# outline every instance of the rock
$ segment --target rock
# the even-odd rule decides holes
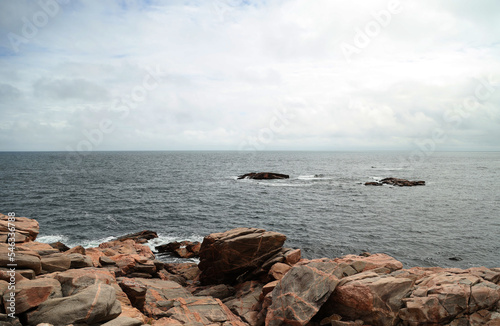
[[[183,324],[178,321],[170,318],[164,317],[157,320],[153,321],[152,325],[155,326],[181,326],[185,324]]]
[[[265,261],[276,253],[281,250],[283,244],[286,239],[285,235],[275,232],[271,232],[260,229],[250,228],[238,228],[221,233],[214,233],[204,238],[200,251],[200,262],[198,266],[201,271],[200,280],[203,284],[231,284],[236,282],[238,278],[244,274],[256,269]]]
[[[60,252],[64,252],[70,249],[70,248],[61,242],[57,241],[59,242],[50,243],[49,245],[54,248],[60,251]]]
[[[287,251],[286,251],[284,255],[285,259],[285,262],[290,265],[293,265],[300,261],[301,257],[301,249],[291,249]]]
[[[55,279],[61,284],[61,287],[63,296],[70,296],[78,293],[84,290],[91,285],[100,284],[105,284],[110,285],[116,282],[115,277],[107,270],[90,267],[90,268],[73,269],[51,275]]]
[[[291,268],[289,265],[281,263],[275,263],[271,268],[269,272],[269,275],[273,277],[276,280],[281,280],[285,275]]]
[[[0,236],[6,236],[10,233],[9,228],[9,223],[14,224],[16,233],[15,231],[16,242],[34,241],[39,233],[39,224],[36,220],[23,217],[15,217],[15,222],[9,222],[9,217],[6,215],[0,213]]]
[[[400,317],[405,323],[433,324],[431,323],[440,324],[451,322],[455,317],[465,313],[469,315],[484,309],[489,310],[496,306],[500,299],[500,286],[480,278],[480,277],[470,274],[457,274],[449,272],[440,272],[425,277],[418,282],[416,287],[409,298],[403,299],[405,306],[399,312]]]
[[[165,265],[164,263],[164,267],[169,273],[182,277],[185,283],[185,281],[190,281],[194,280],[198,278],[200,274],[200,269],[199,269],[197,264],[193,263],[178,263],[170,264],[166,263]]]
[[[266,320],[266,325],[272,326],[281,325],[306,325],[317,312],[330,295],[335,289],[343,272],[339,265],[332,260],[324,259],[302,262],[298,262],[281,280],[272,292],[272,304],[268,309]]]
[[[410,181],[405,179],[401,179],[395,178],[389,177],[391,178],[387,178],[380,180],[380,183],[385,184],[387,184],[397,186],[414,186],[425,185],[425,181]]]
[[[234,313],[251,326],[263,324],[264,320],[260,321],[258,314],[260,310],[259,302],[259,298],[262,291],[263,285],[255,281],[250,281],[240,284],[236,288],[236,292],[235,297],[224,300],[224,304]]]
[[[383,184],[379,182],[365,182],[365,184],[363,185],[368,186],[382,186]]]
[[[235,288],[224,284],[218,284],[220,285],[206,286],[205,286],[196,290],[192,292],[193,295],[198,296],[208,296],[219,299],[223,300],[234,295],[236,291]]]
[[[43,272],[48,273],[68,270],[71,266],[71,260],[69,256],[65,254],[59,253],[60,254],[55,254],[44,256],[41,257],[41,263]]]
[[[144,306],[146,298],[147,287],[143,284],[137,282],[132,279],[128,278],[123,278],[118,283],[121,288],[125,293],[131,302],[132,306],[140,310],[144,310]]]
[[[15,302],[15,315],[20,314],[38,306],[43,302],[49,299],[62,297],[61,286],[59,282],[53,279],[38,279],[34,280],[24,280],[20,281],[15,284]],[[7,304],[12,292],[8,290],[3,296],[3,302]]]
[[[135,278],[130,280],[137,283],[136,287],[143,287],[147,288],[145,300],[143,305],[143,309],[141,309],[146,315],[156,317],[154,318],[169,317],[167,311],[174,306],[174,299],[184,298],[188,298],[192,297],[192,294],[175,282],[155,279],[141,279]]]
[[[273,291],[276,286],[279,282],[279,280],[275,280],[264,285],[262,289],[261,296],[260,294],[259,300],[262,301],[267,294]]]
[[[185,286],[186,284],[186,279],[183,277],[182,276],[173,274],[164,269],[163,269],[157,272],[158,279],[159,277],[161,280],[172,281],[177,283],[182,286]]]
[[[35,252],[31,250],[26,249],[21,246],[16,246],[14,253],[15,253],[15,264],[17,264],[16,268],[23,269],[30,269],[34,270],[37,275],[41,273],[41,262],[40,255]],[[9,253],[11,253],[7,244],[0,244],[0,267],[5,267],[10,268],[10,266],[7,266],[13,262],[9,258]]]
[[[100,257],[99,258],[99,262],[102,266],[109,265],[116,265],[116,262],[112,259],[106,256],[102,256]]]
[[[134,318],[128,317],[123,317],[119,316],[121,317],[116,318],[101,325],[102,326],[139,326],[143,325],[143,321]]]
[[[243,326],[247,325],[238,317],[233,314],[220,300],[209,297],[191,297],[187,298],[178,298],[172,301],[173,307],[168,310],[166,314],[171,320],[175,320],[185,325],[195,326],[196,325],[221,325]]]
[[[0,313],[0,326],[23,326],[20,321],[19,318],[15,317],[14,318],[10,317],[6,314],[4,314]]]
[[[131,239],[125,239],[123,240],[116,240],[103,243],[99,244],[99,249],[104,252],[105,249],[110,249],[114,251],[114,255],[118,254],[129,255],[138,255],[143,257],[149,260],[154,260],[155,258],[154,254],[148,246],[137,243]],[[107,256],[112,256],[111,254]]]
[[[78,245],[65,251],[66,254],[71,254],[75,253],[83,255],[86,255],[86,249],[84,248],[80,245]]]
[[[345,263],[349,265],[354,268],[357,272],[361,272],[378,269],[384,270],[385,269],[387,273],[398,270],[402,269],[403,264],[392,257],[382,253],[365,256],[348,255],[338,258],[334,259],[335,262],[340,263]]]
[[[121,312],[120,302],[116,300],[115,289],[111,286],[103,283],[92,285],[79,293],[66,297],[46,300],[34,311],[27,314],[28,325],[36,325],[43,322],[50,323],[56,325],[66,325],[76,323],[94,324],[95,323],[103,323],[113,319],[119,316]]]
[[[22,275],[21,279],[23,278],[30,279],[34,279],[36,276],[35,272],[33,270],[29,269],[17,269],[16,267],[15,273],[20,275],[21,277]],[[9,274],[10,270],[11,269],[4,268],[0,268],[1,273],[0,274],[0,279],[5,279],[5,277],[3,276],[5,272]]]
[[[73,269],[89,267],[93,267],[93,263],[91,258],[77,253],[73,253],[67,255],[70,260],[70,268]]]
[[[177,242],[173,242],[155,247],[156,250],[161,253],[171,253],[178,257],[183,258],[189,258],[198,257],[201,244],[198,242],[185,241],[179,242],[175,241]]]
[[[261,172],[257,173],[253,172],[252,173],[248,173],[243,175],[238,176],[238,179],[255,179],[259,180],[280,179],[288,179],[289,175],[282,174],[269,172]]]
[[[128,240],[132,240],[136,242],[143,243],[143,241],[152,240],[150,239],[158,238],[158,236],[156,232],[148,230],[145,230],[131,234],[125,235],[117,238],[117,240],[121,241]]]
[[[30,241],[22,244],[21,247],[27,250],[35,251],[38,255],[43,256],[52,254],[59,253],[59,251],[48,244],[34,241]]]
[[[349,320],[363,320],[365,324],[376,326],[395,325],[399,322],[399,318],[398,314],[403,305],[402,299],[408,295],[414,283],[411,279],[403,278],[397,278],[385,275],[380,275],[370,272],[366,272],[352,276],[343,278],[341,282],[321,309],[319,315],[322,316],[329,316],[333,314],[337,314]]]

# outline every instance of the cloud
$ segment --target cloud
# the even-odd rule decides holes
[[[471,4],[466,1],[319,1],[312,3],[305,0],[277,1],[239,1],[235,0],[197,1],[132,1],[96,2],[43,0],[37,1],[0,2],[0,150],[63,150],[85,139],[85,132],[99,128],[102,121],[111,121],[114,128],[93,150],[129,149],[221,149],[236,150],[251,143],[258,149],[413,149],[416,141],[430,137],[437,127],[447,131],[448,141],[437,149],[480,148],[499,151],[497,139],[500,121],[499,44],[496,36],[500,28],[499,5],[494,1]],[[465,117],[461,116],[458,108],[475,93],[482,80],[490,78],[493,92]],[[25,39],[14,48],[8,36],[14,34]],[[28,24],[34,24],[37,32],[25,35]],[[344,44],[352,46],[354,50],[347,59]],[[286,120],[279,120],[284,111],[290,113]],[[391,13],[394,3],[399,7],[398,13]],[[457,114],[461,124],[451,122]],[[37,21],[45,13],[48,19]]]

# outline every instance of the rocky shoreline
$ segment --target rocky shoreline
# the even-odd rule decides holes
[[[466,269],[433,267],[429,268],[418,267],[403,269],[402,263],[385,254],[348,255],[343,257],[308,260],[302,258],[300,249],[284,248],[285,234],[253,228],[241,228],[207,235],[201,244],[185,243],[164,244],[163,249],[181,255],[198,256],[201,263],[164,263],[156,259],[155,255],[145,243],[156,236],[155,232],[143,231],[86,249],[80,246],[68,248],[61,244],[36,243],[39,227],[37,220],[16,216],[15,230],[9,227],[7,216],[0,214],[0,293],[2,297],[0,305],[0,325],[56,325],[101,325],[106,326],[161,325],[333,325],[338,326],[361,325],[500,325],[500,268],[477,267]]]

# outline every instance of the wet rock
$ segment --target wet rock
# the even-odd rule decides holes
[[[132,240],[139,243],[144,243],[144,242],[158,237],[157,233],[153,231],[148,230],[144,230],[142,231],[122,236],[117,238],[117,240],[121,241],[128,240]]]
[[[252,228],[238,228],[221,233],[215,233],[205,237],[201,246],[200,253],[200,262],[198,266],[201,271],[200,280],[203,284],[218,284],[222,283],[229,284],[235,283],[239,277],[260,267],[261,264],[280,250],[286,238],[283,234]]]
[[[383,184],[379,182],[365,182],[365,184],[363,185],[370,186],[382,186]]]
[[[288,179],[290,175],[276,173],[268,172],[257,172],[259,173],[251,172],[253,173],[249,173],[242,175],[238,176],[238,179],[255,179],[260,180],[279,179]]]
[[[339,265],[332,260],[326,259],[320,259],[304,262],[300,262],[293,267],[281,280],[272,292],[272,303],[268,310],[266,318],[266,325],[274,326],[279,325],[306,325],[319,310],[335,289],[343,272]]]
[[[57,241],[59,242],[50,243],[49,245],[55,249],[59,250],[59,252],[64,252],[70,249],[70,248],[61,242]]]
[[[198,257],[201,244],[198,242],[185,241],[179,242],[175,241],[177,242],[173,242],[155,247],[156,250],[161,253],[169,253],[173,254],[177,257],[184,258],[189,258]]]

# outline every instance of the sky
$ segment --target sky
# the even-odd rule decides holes
[[[0,1],[0,151],[76,151],[81,153],[106,150],[418,150],[422,151],[457,150],[500,151],[500,2],[496,0],[467,1],[463,0],[272,0],[168,0],[81,1],[77,0]]]

